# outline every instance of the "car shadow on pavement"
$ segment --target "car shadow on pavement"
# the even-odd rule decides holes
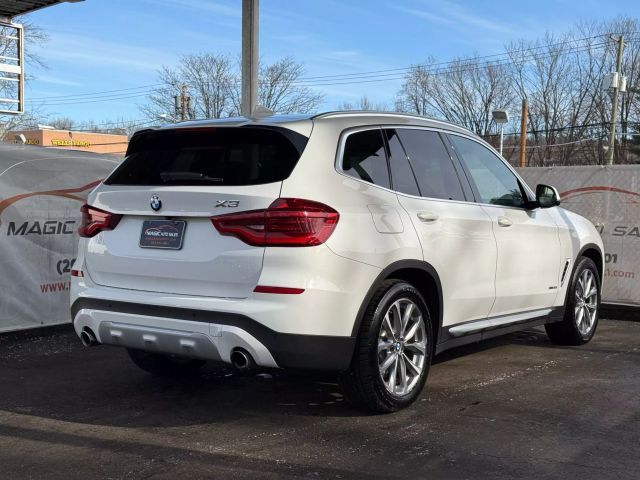
[[[146,426],[165,427],[212,423],[221,424],[248,417],[285,415],[338,417],[345,416],[363,416],[368,414],[352,407],[345,401],[334,374],[302,372],[258,371],[243,374],[225,366],[207,365],[199,376],[188,378],[158,378],[144,372],[132,364],[124,350],[106,346],[84,349],[74,334],[68,331],[54,330],[48,333],[0,335],[0,382],[3,386],[0,398],[0,411],[92,424],[134,427]]]
[[[90,424],[135,427],[166,427],[199,424],[222,424],[249,417],[308,416],[337,417],[363,417],[371,414],[353,407],[344,399],[335,374],[312,372],[253,371],[244,375],[224,366],[207,365],[200,376],[189,378],[158,378],[145,373],[132,364],[122,349],[105,346],[83,349],[72,332],[56,331],[50,335],[19,335],[13,342],[4,337],[0,343],[0,381],[4,386],[0,401],[0,410]],[[528,330],[447,351],[433,359],[436,365],[506,345],[514,344],[553,348],[543,331]]]

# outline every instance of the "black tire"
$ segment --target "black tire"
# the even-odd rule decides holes
[[[432,327],[428,307],[419,291],[410,284],[401,280],[392,279],[384,281],[372,298],[363,317],[350,370],[341,374],[340,381],[345,397],[355,406],[379,413],[387,413],[397,411],[410,405],[419,397],[426,381],[431,363],[433,348]],[[382,325],[389,310],[398,300],[414,303],[413,309],[418,308],[424,324],[424,331],[421,327],[413,338],[423,337],[426,344],[423,355],[416,356],[417,350],[409,350],[411,342],[389,340],[389,348],[379,352],[378,344],[382,329],[389,330]],[[411,389],[405,394],[396,394],[389,391],[380,372],[379,361],[394,355],[404,355],[411,355],[413,359],[419,358],[423,364],[421,373],[413,376]],[[396,371],[399,362],[393,368],[393,384],[398,379]],[[400,350],[395,349],[397,344],[401,344]],[[408,365],[405,361],[404,368],[407,372]],[[387,382],[392,382],[390,372]],[[420,322],[412,319],[414,323]],[[405,344],[407,349],[405,354]]]
[[[207,362],[203,360],[189,358],[155,353],[136,349],[127,349],[130,359],[141,369],[153,375],[167,377],[191,377],[197,375],[199,371]]]
[[[561,345],[581,345],[590,341],[593,337],[597,328],[601,297],[601,283],[597,268],[594,262],[590,258],[584,257],[580,257],[578,261],[569,285],[566,296],[564,317],[562,321],[544,325],[549,338],[553,343]],[[578,297],[582,294],[580,280],[585,275],[592,275],[595,280],[596,296],[596,300],[595,319],[588,329],[579,327],[579,319],[583,317],[579,317],[575,310],[580,306]],[[583,316],[590,309],[586,308],[583,312]]]

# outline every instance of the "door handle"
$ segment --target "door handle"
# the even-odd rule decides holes
[[[497,221],[499,226],[504,227],[508,227],[512,226],[513,222],[508,218],[503,216],[500,217],[499,216]]]
[[[429,212],[418,212],[417,216],[421,222],[426,223],[433,223],[437,221],[439,217],[437,214]]]

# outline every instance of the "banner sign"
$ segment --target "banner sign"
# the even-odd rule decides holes
[[[0,145],[0,332],[70,322],[69,303],[70,273],[76,254],[78,239],[77,231],[80,223],[80,209],[88,194],[117,164],[117,160],[110,156],[35,147]]]
[[[540,183],[555,186],[560,193],[562,207],[586,217],[596,226],[603,239],[605,250],[605,262],[603,302],[633,305],[640,305],[640,165],[616,165],[610,166],[535,167],[525,168],[517,170],[533,190]]]

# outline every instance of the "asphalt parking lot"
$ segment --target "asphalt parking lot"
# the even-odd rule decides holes
[[[202,378],[178,382],[153,378],[132,366],[124,351],[109,347],[83,348],[68,327],[42,333],[0,335],[0,478],[28,478],[158,478],[177,479],[200,478],[523,478],[638,479],[640,472],[640,322],[602,320],[595,338],[587,347],[569,348],[551,346],[542,330],[530,330],[446,353],[437,358],[422,397],[413,407],[392,415],[368,415],[346,405],[332,377],[299,373],[241,376],[212,367]]]

